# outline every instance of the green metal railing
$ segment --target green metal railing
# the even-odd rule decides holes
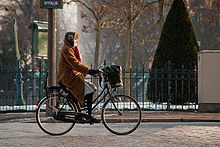
[[[130,77],[130,87],[130,92],[132,97],[136,98],[140,105],[143,110],[152,110],[156,111],[167,110],[198,110],[197,77],[197,70],[188,70],[183,68],[179,69],[173,69],[168,65],[165,69],[151,69],[151,70],[142,68],[141,70],[131,69],[129,73]],[[35,111],[38,103],[45,95],[44,89],[44,83],[46,76],[46,72],[47,72],[45,68],[36,68],[32,70],[24,69],[26,68],[20,70],[21,77],[16,76],[18,71],[15,66],[10,68],[4,66],[0,66],[0,112],[13,111]],[[18,104],[17,102],[19,97],[16,92],[17,88],[17,79],[22,81],[23,96],[24,104]],[[124,88],[120,88],[117,92],[120,93],[124,93]],[[123,82],[124,80],[125,74],[129,74],[123,71]],[[42,67],[40,62],[38,67]]]

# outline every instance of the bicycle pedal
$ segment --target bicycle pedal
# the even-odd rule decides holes
[[[78,113],[78,116],[76,116],[76,120],[77,120],[81,121],[78,123],[90,123],[88,124],[100,123],[100,120],[97,119],[91,116],[84,113]]]

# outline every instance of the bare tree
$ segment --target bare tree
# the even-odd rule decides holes
[[[81,4],[87,11],[83,12],[81,12],[81,17],[89,22],[88,25],[83,25],[83,29],[82,27],[83,32],[87,33],[91,28],[93,29],[91,30],[96,32],[95,51],[94,64],[94,68],[98,68],[99,64],[99,54],[100,50],[101,34],[102,29],[108,27],[111,22],[111,21],[114,16],[114,11],[112,11],[110,7],[107,7],[107,6],[104,2],[95,0],[73,0],[68,2],[77,2]]]
[[[1,5],[1,8],[4,8],[5,12],[1,17],[1,21],[0,19],[2,29],[0,34],[4,34],[6,35],[0,37],[1,42],[3,43],[2,48],[3,52],[6,53],[9,48],[13,49],[14,44],[12,43],[14,38],[13,35],[13,25],[14,19],[16,19],[18,24],[19,45],[19,49],[21,53],[25,51],[27,53],[31,53],[31,40],[32,36],[31,31],[29,28],[30,23],[35,19],[45,19],[45,11],[39,8],[37,1],[37,0],[31,1],[33,0],[27,0],[23,1],[19,0],[7,0],[5,4]],[[2,61],[3,59],[6,64],[12,63],[8,62],[8,57],[4,56],[2,56]]]
[[[220,1],[218,0],[193,0],[189,1],[189,9],[191,16],[192,21],[194,25],[196,34],[198,39],[200,43],[200,49],[219,49],[220,47],[220,28],[219,30],[220,24],[220,19],[219,21],[220,13]]]
[[[125,82],[126,87],[125,92],[128,95],[130,95],[130,80],[128,80],[130,76],[129,72],[132,67],[132,51],[133,53],[132,46],[132,33],[134,32],[134,28],[137,22],[144,11],[151,5],[158,2],[159,1],[153,1],[147,2],[144,0],[139,1],[133,0],[120,0],[116,2],[106,1],[105,1],[109,6],[117,10],[120,15],[121,13],[121,16],[119,20],[118,17],[116,21],[119,21],[120,24],[123,24],[122,30],[125,30],[126,37],[127,39],[126,43],[127,45],[125,53],[125,59],[126,77],[127,80]]]

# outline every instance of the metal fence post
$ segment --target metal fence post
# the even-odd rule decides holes
[[[198,74],[198,70],[197,66],[195,66],[194,71],[194,80],[193,80],[195,83],[194,82],[195,86],[195,94],[193,99],[195,107],[194,105],[195,108],[193,109],[196,110],[196,105],[198,102],[198,79],[197,74],[198,76],[197,72]],[[196,100],[197,97],[197,102]]]
[[[169,60],[167,68],[168,74],[168,95],[167,106],[167,110],[170,110],[171,98],[171,64]]]
[[[135,76],[135,88],[136,88],[135,92],[135,96],[138,102],[138,95],[139,91],[138,88],[139,90],[138,85],[138,70],[136,68],[135,73],[136,73]]]
[[[145,72],[144,65],[142,65],[142,80],[143,78],[142,87],[142,102],[143,108],[141,109],[144,109],[144,101],[145,91],[144,93],[145,89]]]
[[[180,103],[184,102],[183,101],[184,95],[184,65],[182,65],[181,74],[181,98]],[[182,108],[183,110],[183,106],[182,104]]]

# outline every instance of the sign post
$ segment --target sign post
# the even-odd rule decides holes
[[[40,7],[43,9],[48,9],[48,73],[48,86],[55,86],[56,84],[56,34],[55,30],[56,26],[55,15],[55,9],[62,9],[63,7],[63,0],[40,0]]]
[[[41,8],[46,9],[48,9],[48,86],[55,86],[56,84],[56,34],[55,30],[56,26],[55,15],[55,9],[62,9],[63,7],[63,0],[40,0],[40,4]],[[51,115],[52,111],[51,113],[49,109],[47,109],[49,105],[55,106],[55,101],[51,101],[50,103],[51,104],[47,104],[46,113],[47,115]]]
[[[51,8],[49,8],[48,11],[48,71],[49,69],[48,78],[49,78],[48,81],[49,86],[55,86],[56,84],[56,42],[55,44],[56,40],[55,27],[56,26],[55,17],[55,10]]]

